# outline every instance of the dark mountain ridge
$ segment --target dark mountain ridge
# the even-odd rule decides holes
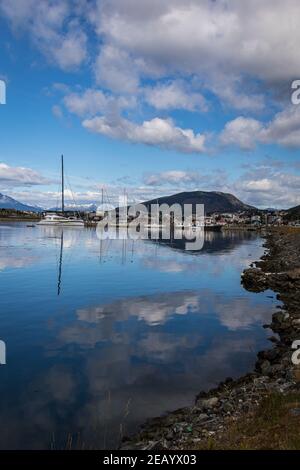
[[[300,219],[300,205],[293,207],[287,210],[286,218],[289,220],[296,220]]]
[[[204,204],[206,214],[215,212],[222,213],[235,213],[243,211],[256,210],[256,208],[244,203],[230,193],[217,192],[211,191],[212,192],[200,191],[192,191],[190,192],[183,192],[168,196],[162,197],[144,202],[143,204],[148,207],[152,204],[165,204],[171,205],[177,203],[182,206],[185,204],[192,204],[194,211],[196,204]]]

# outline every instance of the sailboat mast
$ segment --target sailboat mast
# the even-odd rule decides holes
[[[62,187],[62,212],[64,213],[65,206],[64,201],[64,158],[62,154],[61,159],[61,171],[62,181],[61,179]]]

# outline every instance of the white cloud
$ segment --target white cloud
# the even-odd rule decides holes
[[[138,92],[139,81],[138,64],[133,60],[131,58],[127,52],[110,45],[104,45],[101,49],[101,51],[96,60],[94,68],[97,83],[101,84],[115,92],[134,93]]]
[[[135,101],[134,97],[117,97],[107,94],[100,90],[92,89],[87,89],[81,93],[70,93],[65,96],[63,100],[64,104],[69,111],[81,117],[90,117],[99,114],[116,114],[123,108],[130,108],[135,105]]]
[[[87,38],[85,34],[80,30],[78,25],[71,28],[73,30],[64,35],[58,35],[55,39],[51,45],[45,47],[46,54],[49,52],[56,63],[63,69],[67,69],[80,66],[86,58],[87,54],[87,50],[86,46],[87,42]]]
[[[276,143],[283,146],[293,148],[300,148],[300,106],[291,105],[287,108],[281,112],[277,113],[271,122],[266,127],[262,133],[261,138],[262,142],[271,143]]]
[[[275,115],[271,121],[267,123],[263,123],[253,118],[238,117],[226,124],[224,129],[220,135],[220,142],[224,145],[236,145],[245,150],[250,150],[254,148],[257,142],[267,144],[276,144],[290,148],[300,148],[300,107],[291,105]]]
[[[283,2],[271,0],[244,2],[237,0],[221,0],[217,1],[205,0],[131,0],[97,0],[90,2],[82,0],[11,0],[0,0],[0,12],[9,19],[15,29],[23,29],[29,31],[36,45],[54,60],[63,68],[79,66],[87,57],[86,42],[89,29],[86,24],[88,20],[98,37],[95,45],[98,56],[94,64],[94,70],[98,82],[115,91],[136,93],[142,78],[194,77],[226,102],[239,109],[262,110],[263,98],[246,84],[252,79],[266,83],[286,83],[298,76],[298,46],[300,39],[298,0],[287,0]]]
[[[271,188],[272,190],[272,181],[266,178],[263,178],[265,179],[249,181],[245,182],[244,186],[244,190],[247,191],[270,191]]]
[[[144,90],[146,101],[151,105],[157,109],[165,110],[174,109],[183,109],[191,111],[207,111],[207,105],[204,97],[199,93],[192,92],[182,81],[176,80],[178,81],[172,81],[167,83],[159,84],[153,87],[148,87]]]
[[[289,208],[300,204],[300,176],[295,174],[280,171],[272,166],[262,165],[250,170],[237,179],[231,186],[231,191],[235,193],[244,201],[256,206],[261,207]]]
[[[63,100],[65,105],[69,111],[79,116],[93,116],[99,112],[103,112],[107,109],[108,99],[102,91],[98,90],[87,89],[83,94],[73,93],[66,95]]]
[[[220,136],[220,142],[224,145],[238,145],[241,149],[246,150],[250,150],[254,148],[256,144],[257,139],[262,129],[262,124],[258,121],[251,118],[239,117],[231,121],[226,124],[224,129]]]
[[[79,20],[73,17],[75,5],[72,5],[68,0],[41,0],[37,2],[33,0],[11,0],[8,2],[4,0],[0,0],[0,11],[11,23],[14,30],[19,32],[21,30],[28,31],[34,43],[45,55],[50,62],[55,62],[61,69],[68,69],[77,67],[83,63],[87,56],[87,35],[81,28]]]
[[[52,181],[44,177],[34,170],[29,168],[21,167],[12,167],[4,163],[0,163],[0,183],[3,187],[8,186],[12,187],[15,186],[28,186],[48,184]]]
[[[225,104],[237,110],[243,110],[251,112],[259,112],[263,110],[265,106],[265,100],[264,95],[251,92],[247,89],[246,81],[234,78],[236,77],[219,73],[212,79],[209,87],[221,100]]]
[[[213,78],[221,74],[236,83],[236,77],[254,77],[262,81],[273,83],[287,81],[298,76],[298,45],[300,41],[299,14],[299,5],[297,0],[288,0],[281,2],[272,0],[244,2],[237,0],[213,2],[209,0],[175,0],[171,2],[167,0],[151,1],[130,0],[98,2],[98,11],[93,18],[96,29],[104,40],[106,46],[113,46],[116,55],[118,50],[130,58],[129,65],[134,61],[143,61],[145,67],[162,76],[168,76],[175,74],[195,75],[209,81],[209,77]],[[218,85],[221,96],[222,78]],[[224,91],[227,96],[233,92]],[[249,100],[244,106],[252,104]],[[136,78],[136,69],[132,76]],[[247,97],[251,94],[248,88]],[[109,59],[105,64],[109,66]],[[133,69],[129,66],[127,70]]]
[[[191,171],[171,170],[173,171],[169,171],[158,173],[152,174],[145,176],[144,181],[146,185],[152,186],[168,184],[185,183],[192,183],[199,182],[200,178],[201,178],[199,174],[195,172]]]
[[[91,119],[87,119],[83,121],[83,126],[93,132],[105,135],[112,138],[121,139],[136,143],[140,143],[148,145],[154,145],[162,148],[171,149],[186,153],[203,153],[205,150],[205,136],[201,134],[196,134],[190,129],[183,129],[176,127],[171,119],[165,119],[155,118],[149,121],[145,121],[141,124],[137,124],[123,118],[109,120],[107,117],[96,117]]]
[[[205,136],[165,117],[167,111],[182,109],[195,112],[206,112],[211,92],[219,97],[222,103],[238,110],[256,113],[264,109],[267,89],[286,90],[299,73],[298,63],[300,36],[299,0],[276,1],[272,0],[252,0],[248,2],[220,0],[143,0],[39,0],[0,0],[0,14],[10,21],[14,32],[27,32],[35,45],[50,61],[65,70],[79,67],[89,59],[94,81],[90,88],[80,93],[67,92],[64,103],[68,110],[84,119],[83,124],[88,129],[114,138],[186,152],[204,152]],[[274,143],[285,147],[300,148],[300,107],[293,106],[281,111],[266,123],[248,114],[236,117],[226,124],[219,138],[222,145],[236,145],[245,150],[251,150],[257,142],[264,144]],[[164,117],[153,115],[141,118],[145,102],[157,110],[164,111]],[[135,106],[136,116],[125,117],[125,112]],[[144,119],[143,124],[136,124],[133,119]],[[52,109],[56,115],[61,114],[57,106]],[[92,52],[88,58],[88,45]]]

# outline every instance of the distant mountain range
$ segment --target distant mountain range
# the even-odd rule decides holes
[[[233,195],[228,193],[218,192],[193,191],[191,192],[183,192],[168,196],[144,202],[143,205],[149,206],[156,203],[161,204],[165,203],[169,205],[177,203],[182,206],[185,204],[192,204],[194,209],[197,204],[204,204],[206,213],[211,213],[215,212],[224,213],[236,213],[241,211],[256,210],[255,207],[245,204]]]
[[[4,195],[0,193],[0,209],[12,209],[21,211],[36,212],[44,212],[46,209],[39,206],[33,206],[26,204],[20,202],[11,197]],[[94,204],[79,204],[77,205],[66,205],[65,208],[66,211],[84,212],[85,211],[96,211],[98,205]],[[46,210],[50,211],[54,211],[52,212],[60,211],[62,207],[53,207]]]
[[[192,204],[194,209],[197,204],[204,204],[206,213],[218,212],[221,213],[235,213],[243,211],[257,210],[255,207],[244,203],[236,197],[230,193],[198,191],[192,191],[190,192],[182,192],[168,196],[162,197],[144,202],[143,204],[147,206],[158,203],[161,204],[165,203],[169,205],[177,203],[182,206],[185,204]],[[45,211],[45,209],[36,205],[32,206],[27,204],[22,203],[10,197],[0,193],[0,209],[13,209],[22,211],[39,212]],[[67,204],[64,210],[78,212],[93,212],[97,210],[97,205],[93,203],[81,204]],[[288,214],[293,218],[300,218],[300,206],[296,206],[288,210]],[[50,211],[60,211],[61,207],[53,207],[46,210]]]
[[[45,210],[40,207],[36,206],[32,206],[24,204],[8,196],[4,195],[0,193],[0,209],[12,209],[22,211],[37,212],[41,212]]]

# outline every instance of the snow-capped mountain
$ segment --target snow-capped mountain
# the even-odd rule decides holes
[[[65,209],[66,211],[83,212],[94,212],[96,211],[98,206],[97,205],[93,203],[80,204],[73,204],[65,202]],[[60,211],[61,209],[61,207],[50,207],[52,208],[48,208],[47,211],[54,211],[52,212]]]
[[[0,193],[0,209],[13,209],[23,211],[38,212],[42,212],[43,210],[41,207],[37,206],[32,206],[25,204],[22,203],[8,196],[4,195]]]

